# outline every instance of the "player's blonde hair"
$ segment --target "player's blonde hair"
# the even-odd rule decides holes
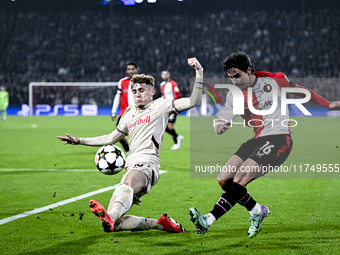
[[[154,81],[155,81],[154,77],[148,75],[142,74],[137,74],[133,75],[131,80],[132,84],[138,83],[140,84],[144,83],[150,85],[152,85],[154,89],[155,88]]]

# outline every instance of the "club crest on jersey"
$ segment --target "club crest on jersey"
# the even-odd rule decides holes
[[[266,84],[263,88],[264,91],[268,93],[269,92],[272,90],[272,86],[268,84]]]
[[[150,107],[145,111],[151,111],[152,109],[152,107]]]
[[[130,131],[130,129],[142,124],[146,123],[150,123],[151,119],[151,116],[149,115],[143,118],[139,118],[135,121],[132,123],[128,123],[128,128]]]

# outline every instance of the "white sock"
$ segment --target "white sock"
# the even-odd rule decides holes
[[[258,215],[260,214],[262,210],[261,209],[261,205],[257,203],[256,204],[249,212],[251,216]]]
[[[125,184],[120,184],[115,190],[113,194],[114,195],[116,196],[116,199],[113,205],[111,210],[108,213],[111,217],[114,223],[131,208],[133,200],[133,196],[134,192],[132,188],[129,186]]]
[[[128,216],[124,216],[119,219],[116,221],[114,231],[128,231],[128,230],[132,231],[136,231],[147,230],[152,229],[163,230],[164,228],[161,224],[157,223],[157,220],[146,218],[129,215]]]
[[[207,222],[209,226],[213,224],[216,220],[215,216],[213,214],[209,213],[205,216],[207,216]]]

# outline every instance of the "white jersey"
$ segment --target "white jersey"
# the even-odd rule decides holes
[[[255,114],[250,111],[247,103],[248,93],[248,89],[242,90],[244,98],[244,104],[245,114],[240,116],[244,119],[245,125],[253,128],[255,134],[255,138],[269,135],[284,134],[291,134],[289,118],[289,113],[288,106],[286,106],[286,115],[281,115],[281,88],[286,87],[302,88],[308,90],[311,94],[310,102],[328,108],[330,104],[327,100],[321,97],[309,89],[298,85],[288,80],[288,79],[283,73],[255,72],[256,78],[255,84],[252,85],[253,92],[252,95],[252,105],[257,110],[268,110],[272,108],[273,102],[273,91],[277,90],[277,95],[275,99],[277,103],[277,107],[273,113],[266,115],[259,115]],[[225,120],[231,122],[230,120],[234,120],[235,116],[233,113],[233,100],[232,93],[228,92],[225,105],[221,111],[220,120]],[[304,98],[304,94],[295,93],[294,95]]]
[[[144,163],[158,168],[160,163],[159,154],[161,147],[165,130],[168,123],[169,115],[176,112],[174,101],[171,101],[160,98],[151,102],[141,109],[134,105],[129,106],[125,111],[116,129],[116,130],[125,135],[129,135],[129,141],[130,153],[126,165],[127,167],[131,167],[138,163]]]
[[[262,77],[257,77],[256,82],[252,87],[253,91],[252,97],[253,101],[252,104],[256,110],[266,110],[271,109],[273,102],[273,92],[275,88],[277,92],[277,98],[275,99],[278,103],[276,110],[272,114],[266,115],[259,115],[255,114],[250,111],[247,103],[248,91],[246,90],[242,90],[244,97],[244,104],[245,114],[240,116],[244,119],[245,126],[253,127],[255,135],[255,138],[269,135],[284,134],[290,134],[289,120],[288,105],[287,108],[286,115],[281,115],[281,92],[280,94],[281,85],[279,81],[270,77],[266,76]],[[227,120],[232,120],[236,117],[233,114],[233,97],[229,90],[227,94],[226,102],[221,112],[219,119]],[[286,120],[288,121],[282,125],[282,121]]]
[[[168,80],[170,81],[163,81],[160,85],[160,87],[162,95],[163,98],[169,100],[175,100],[180,98],[181,96],[180,91],[176,82],[172,80]]]

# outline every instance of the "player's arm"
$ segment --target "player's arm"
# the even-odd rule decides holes
[[[63,144],[67,145],[65,144],[79,145],[77,144],[92,146],[101,146],[109,144],[114,144],[120,140],[125,136],[125,134],[117,129],[110,133],[111,134],[96,137],[88,138],[77,138],[68,134],[67,133],[65,137],[57,136],[58,140],[66,142]]]
[[[340,110],[340,101],[333,101],[335,102],[331,102],[331,103],[328,107],[327,109],[330,110]]]
[[[310,102],[316,105],[322,106],[328,109],[329,110],[340,110],[340,101],[330,102],[326,99],[322,97],[312,90],[306,87],[298,85],[295,83],[291,81],[290,83],[289,81],[289,87],[300,88],[302,88],[307,90],[310,92],[311,96]],[[292,94],[302,98],[306,97],[305,96],[305,94],[301,93],[294,93]]]
[[[220,135],[227,131],[228,130],[231,123],[234,120],[235,116],[233,113],[232,96],[232,94],[227,92],[226,101],[222,109],[221,110],[220,115],[217,122],[214,122],[214,124],[215,132]]]
[[[182,98],[175,100],[174,103],[175,109],[179,112],[180,112],[199,106],[201,102],[202,92],[201,88],[203,87],[203,69],[201,65],[196,58],[189,58],[188,60],[188,64],[193,67],[196,71],[196,78],[192,93],[190,97]]]
[[[114,99],[112,108],[111,113],[112,122],[113,121],[115,121],[116,117],[116,113],[119,107],[121,99],[121,82],[119,82],[118,85],[118,89]]]

